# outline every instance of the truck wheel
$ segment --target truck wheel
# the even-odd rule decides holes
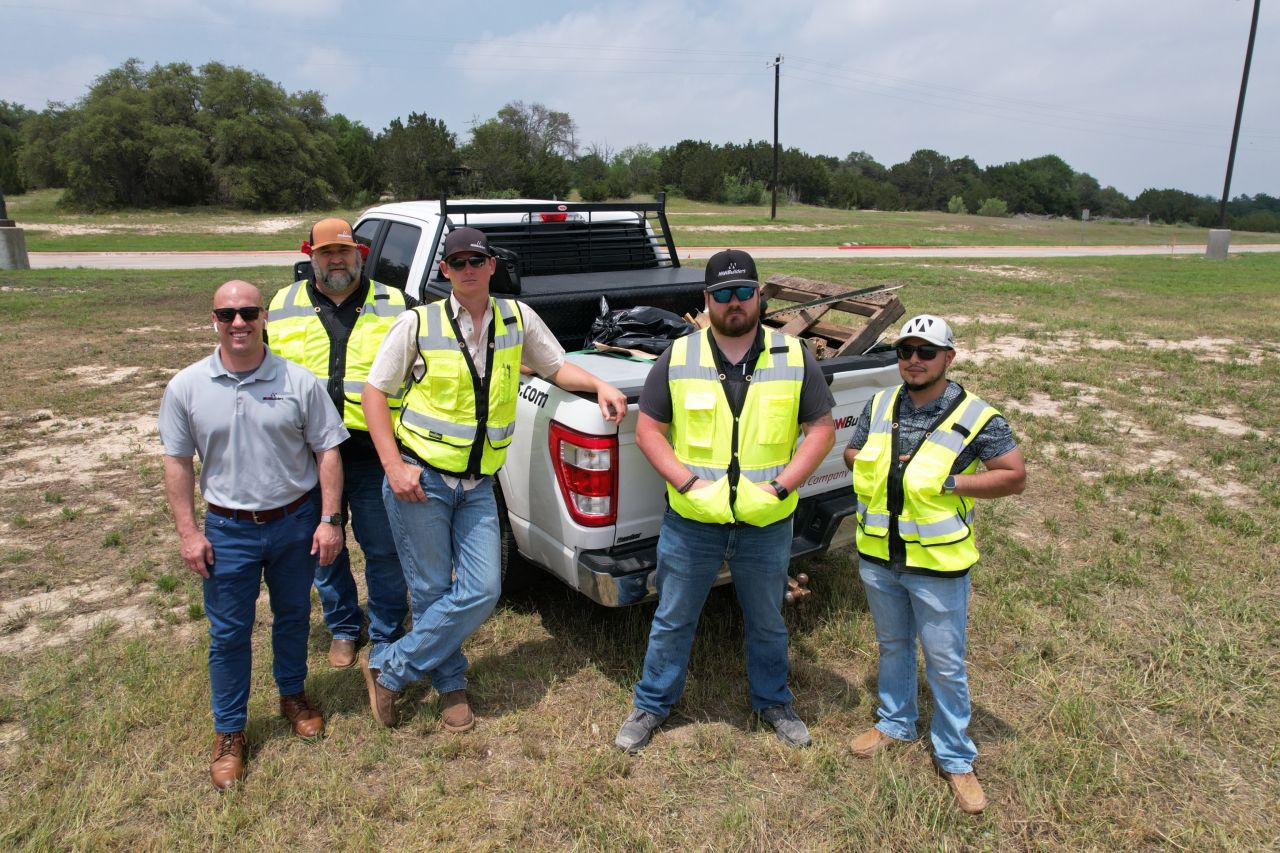
[[[499,493],[497,497],[497,505],[500,529],[501,563],[502,593],[509,596],[526,590],[530,583],[534,569],[520,554],[511,530],[505,503]]]

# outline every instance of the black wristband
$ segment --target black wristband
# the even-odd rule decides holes
[[[770,485],[774,488],[776,495],[779,500],[785,500],[788,496],[790,492],[786,487],[782,485],[775,479],[770,481]]]
[[[698,475],[692,474],[688,480],[682,485],[676,491],[680,494],[685,494],[698,479]]]

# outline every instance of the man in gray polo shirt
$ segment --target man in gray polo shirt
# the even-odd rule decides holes
[[[262,338],[267,316],[257,287],[235,279],[222,285],[214,295],[212,318],[220,343],[212,355],[185,368],[170,381],[160,406],[159,429],[164,451],[166,494],[181,542],[180,553],[188,568],[203,578],[204,607],[210,623],[209,670],[216,737],[210,771],[213,785],[222,791],[243,778],[252,632],[259,589],[265,576],[272,610],[273,673],[280,693],[280,710],[300,737],[322,736],[325,720],[305,697],[311,583],[317,563],[330,564],[342,548],[343,528],[336,520],[342,488],[342,469],[338,446],[349,435],[321,385],[310,372],[268,351]],[[193,455],[201,457],[200,492],[208,504],[203,533],[196,524]]]

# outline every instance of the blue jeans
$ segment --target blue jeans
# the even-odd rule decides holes
[[[343,455],[344,485],[342,512],[350,511],[354,535],[364,555],[370,638],[373,643],[391,642],[403,635],[405,617],[408,611],[407,589],[382,496],[383,471],[377,457]],[[315,583],[322,605],[325,623],[335,639],[358,640],[365,617],[359,606],[357,588],[351,571],[349,550],[345,546],[333,563],[316,567]]]
[[[965,658],[970,575],[958,577],[940,577],[897,572],[862,559],[859,570],[874,623],[879,650],[877,728],[890,737],[901,740],[915,739],[918,715],[916,641],[918,635],[934,705],[930,733],[935,758],[942,769],[950,773],[969,773],[977,756],[976,746],[967,734],[971,713]]]
[[[694,635],[703,605],[723,563],[727,561],[744,621],[746,665],[752,707],[757,710],[791,703],[793,697],[788,685],[788,633],[781,610],[786,589],[792,539],[791,518],[766,527],[714,525],[691,521],[668,509],[660,532],[655,580],[659,595],[640,680],[635,684],[634,707],[665,718],[683,693]]]
[[[420,503],[400,501],[384,482],[383,497],[409,589],[413,623],[409,632],[395,642],[373,644],[370,654],[370,667],[379,670],[378,682],[394,692],[429,675],[436,690],[441,694],[466,688],[467,660],[460,647],[493,611],[501,590],[501,549],[497,508],[490,477],[468,491],[460,485],[450,489],[436,471],[424,469],[419,481],[428,500]]]
[[[257,598],[265,576],[272,613],[273,673],[280,695],[302,693],[307,673],[307,652],[311,608],[310,589],[317,559],[310,554],[313,536],[319,521],[319,493],[313,492],[307,502],[281,519],[260,525],[251,520],[234,520],[210,513],[205,518],[205,534],[214,549],[214,562],[203,582],[204,607],[209,620],[210,646],[208,656],[214,722],[217,733],[245,730],[251,673],[251,645]]]

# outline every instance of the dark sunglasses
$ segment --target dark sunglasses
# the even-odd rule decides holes
[[[217,308],[213,309],[213,313],[217,320],[224,323],[232,323],[238,313],[246,322],[253,322],[258,319],[263,309],[257,306]]]
[[[931,361],[938,356],[938,354],[946,349],[933,345],[921,345],[897,344],[895,348],[899,360],[908,361],[913,355],[917,355],[921,361]]]
[[[740,302],[746,302],[751,300],[755,295],[757,290],[756,286],[741,285],[737,286],[723,288],[711,292],[711,296],[714,301],[720,304],[726,304],[730,302],[732,297],[736,295]]]
[[[466,258],[453,258],[446,260],[446,264],[454,271],[460,271],[468,264],[475,268],[483,267],[489,259],[485,256],[478,255],[474,255]]]

